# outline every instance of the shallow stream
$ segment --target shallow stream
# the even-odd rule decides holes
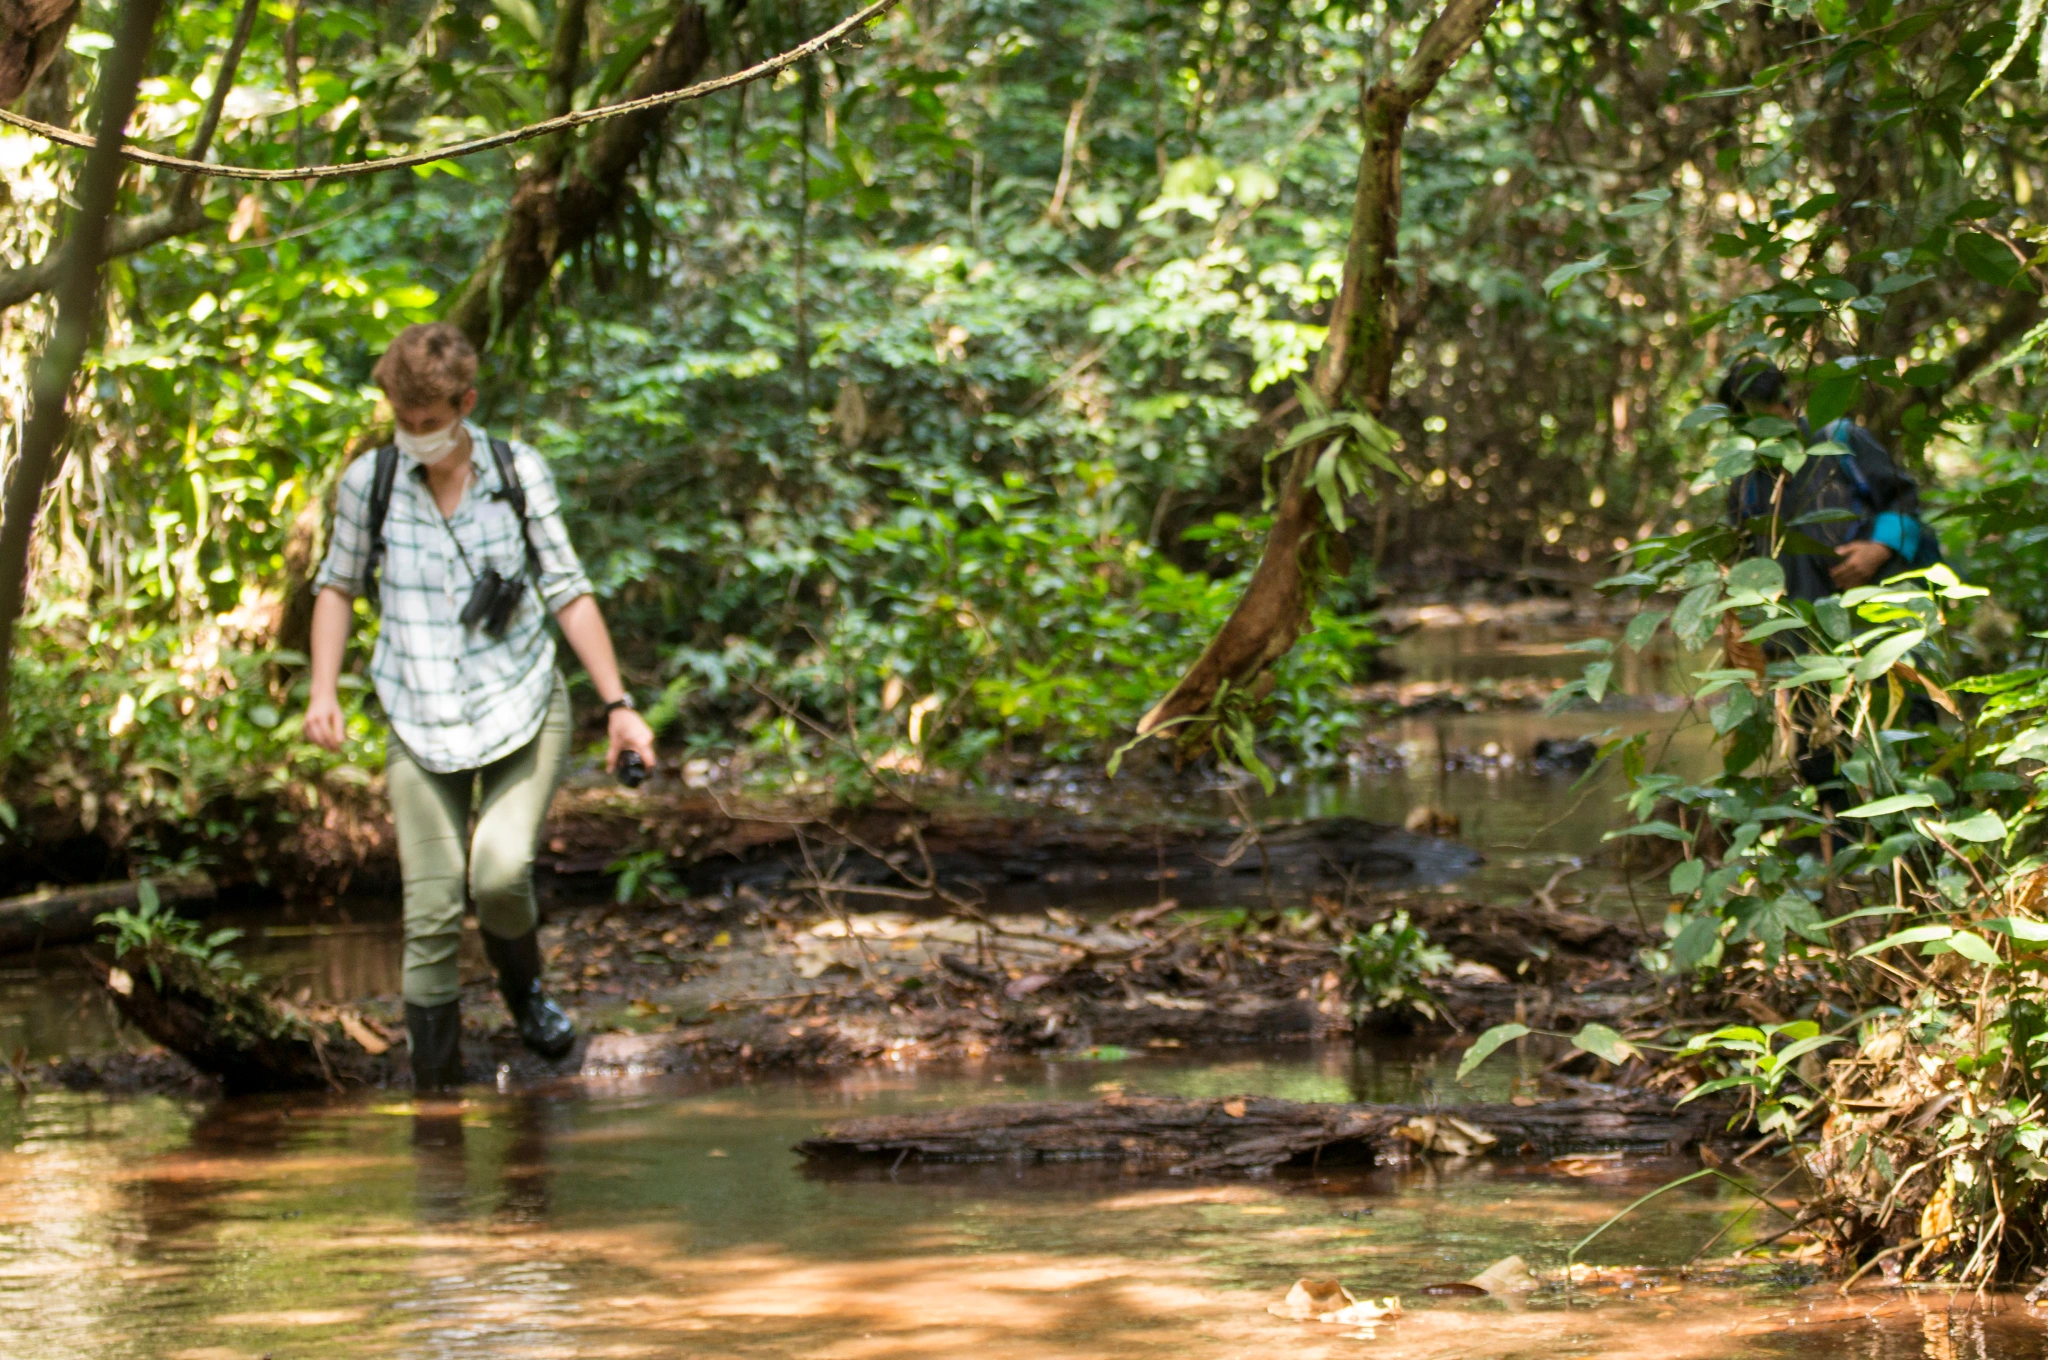
[[[2040,1330],[2012,1301],[1865,1293],[1845,1302],[1797,1272],[1680,1276],[1677,1268],[1744,1209],[1718,1182],[1668,1194],[1610,1231],[1584,1258],[1633,1268],[1514,1303],[1425,1296],[1426,1285],[1464,1279],[1510,1253],[1551,1268],[1598,1222],[1695,1163],[1600,1158],[1290,1174],[1249,1182],[1185,1181],[1085,1166],[810,1169],[788,1149],[833,1118],[995,1099],[1087,1096],[1106,1087],[1191,1094],[1261,1091],[1314,1100],[1411,1097],[1439,1071],[1431,1054],[1359,1055],[1347,1048],[1088,1062],[1008,1061],[965,1071],[863,1071],[822,1083],[764,1082],[707,1090],[676,1082],[474,1098],[435,1106],[379,1095],[344,1101],[187,1102],[46,1095],[0,1102],[0,1355],[47,1360],[182,1357],[1004,1357],[1305,1357],[1854,1356],[2013,1360],[2044,1354]],[[1399,1295],[1407,1312],[1365,1341],[1351,1328],[1269,1316],[1295,1278],[1328,1274],[1363,1296]],[[1718,1249],[1778,1226],[1763,1212],[1737,1222]]]
[[[1602,1221],[1698,1162],[1595,1157],[1286,1173],[1253,1181],[1191,1181],[1083,1165],[817,1169],[790,1146],[834,1119],[1002,1099],[1087,1098],[1105,1091],[1445,1102],[1506,1097],[1514,1065],[1498,1061],[1470,1088],[1451,1081],[1456,1049],[1384,1045],[1143,1052],[1112,1062],[1000,1059],[965,1068],[875,1068],[817,1081],[763,1080],[715,1088],[677,1079],[506,1093],[477,1090],[461,1103],[417,1104],[404,1096],[218,1101],[0,1092],[0,1360],[129,1357],[874,1357],[1326,1357],[1867,1357],[1871,1360],[2026,1360],[2048,1356],[2048,1331],[2013,1298],[1862,1292],[1846,1300],[1797,1269],[1680,1272],[1706,1246],[1716,1256],[1784,1225],[1717,1180],[1656,1198],[1605,1234],[1581,1259],[1629,1268],[1511,1301],[1425,1295],[1511,1254],[1551,1271]],[[1351,813],[1397,822],[1421,802],[1455,813],[1488,862],[1458,891],[1518,896],[1575,860],[1592,860],[1614,818],[1611,789],[1531,767],[1533,742],[1672,720],[1654,705],[1554,718],[1507,711],[1405,719],[1386,734],[1413,752],[1406,768],[1280,791],[1273,815]],[[349,997],[396,989],[394,925],[375,914],[360,923],[266,924],[251,936],[247,956],[316,996]],[[32,1057],[95,1049],[115,1039],[104,1004],[62,957],[0,960],[0,1047]],[[1418,632],[1401,644],[1415,681],[1577,673],[1569,628],[1519,624],[1510,638],[1482,623]],[[1359,1297],[1400,1296],[1406,1313],[1371,1334],[1267,1313],[1300,1276],[1336,1276]],[[1589,910],[1627,910],[1597,866],[1582,878]],[[1701,760],[1705,743],[1680,734],[1673,759]],[[1789,1169],[1757,1167],[1759,1186]]]

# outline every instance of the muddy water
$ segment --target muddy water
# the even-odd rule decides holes
[[[1731,1222],[1725,1245],[1764,1231],[1725,1188],[1681,1189],[1622,1222],[1586,1258],[1635,1268],[1515,1302],[1435,1300],[1420,1291],[1515,1253],[1548,1267],[1605,1217],[1688,1166],[1583,1157],[1552,1165],[1478,1164],[1409,1171],[1326,1169],[1235,1183],[1127,1176],[1104,1168],[987,1166],[817,1171],[787,1149],[823,1120],[978,1100],[1083,1095],[1105,1086],[1193,1093],[1259,1090],[1313,1099],[1413,1094],[1437,1072],[1432,1054],[1281,1053],[1114,1064],[1016,1062],[963,1072],[862,1072],[825,1084],[763,1083],[711,1091],[674,1084],[475,1098],[434,1107],[377,1097],[338,1103],[0,1098],[0,1357],[67,1357],[885,1357],[1318,1356],[1454,1357],[1701,1356],[2035,1357],[2044,1353],[2040,1329],[2009,1302],[1869,1294],[1844,1303],[1795,1272],[1681,1276],[1677,1267]],[[1336,1275],[1359,1296],[1401,1296],[1406,1313],[1364,1343],[1351,1328],[1281,1320],[1266,1311],[1300,1275]]]
[[[820,1124],[840,1117],[1026,1097],[1082,1098],[1107,1090],[1385,1100],[1503,1098],[1514,1071],[1498,1062],[1470,1089],[1451,1081],[1455,1052],[1385,1046],[1138,1055],[1120,1063],[1005,1061],[965,1070],[872,1070],[820,1082],[764,1081],[710,1090],[679,1081],[502,1094],[478,1089],[460,1104],[420,1105],[387,1093],[339,1101],[131,1099],[0,1092],[0,1357],[849,1357],[1321,1357],[1655,1357],[1660,1360],[1851,1356],[1880,1360],[2031,1360],[2048,1355],[2042,1326],[2013,1300],[1869,1292],[1844,1301],[1796,1270],[1680,1271],[1717,1232],[1720,1253],[1779,1226],[1716,1181],[1659,1197],[1601,1238],[1584,1259],[1630,1268],[1509,1302],[1429,1297],[1426,1285],[1465,1278],[1509,1253],[1555,1270],[1574,1242],[1639,1196],[1697,1164],[1597,1158],[1366,1171],[1328,1167],[1248,1182],[1186,1182],[1089,1166],[809,1169],[787,1149]],[[1518,893],[1576,859],[1593,860],[1614,815],[1609,788],[1535,770],[1526,758],[1537,740],[1671,722],[1654,703],[1615,703],[1602,712],[1549,718],[1522,711],[1408,719],[1387,732],[1410,755],[1405,769],[1282,791],[1266,812],[1362,814],[1396,822],[1420,802],[1455,813],[1488,862],[1462,889]],[[258,922],[243,952],[298,991],[341,998],[394,989],[395,931],[366,907],[355,924]],[[116,1043],[103,1002],[54,958],[0,960],[0,1046],[40,1056]],[[1471,681],[1577,671],[1571,629],[1474,625],[1415,633],[1400,644],[1412,680]],[[1277,1319],[1266,1311],[1300,1275],[1335,1275],[1360,1296],[1399,1295],[1407,1312],[1374,1332]],[[1596,909],[1620,909],[1597,862],[1581,877]],[[1705,745],[1680,733],[1671,758],[1700,761]]]

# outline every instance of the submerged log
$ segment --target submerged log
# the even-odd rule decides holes
[[[228,1094],[331,1088],[365,1080],[377,1063],[336,1024],[316,1023],[264,995],[255,979],[203,963],[169,948],[132,949],[111,966],[86,953],[86,961],[104,983],[115,1006],[124,1019],[219,1082]]]
[[[72,887],[50,888],[29,894],[0,900],[0,955],[82,942],[94,937],[98,915],[137,905],[138,883],[129,880]],[[202,874],[152,880],[160,900],[166,904],[213,899],[216,891],[213,881]]]
[[[1095,1102],[1032,1102],[969,1107],[923,1114],[865,1118],[840,1123],[797,1145],[797,1151],[814,1160],[907,1158],[933,1162],[1111,1160],[1182,1174],[1259,1172],[1290,1163],[1353,1161],[1396,1162],[1422,1153],[1519,1155],[1602,1149],[1677,1151],[1706,1139],[1715,1112],[1649,1095],[1565,1099],[1530,1106],[1470,1105],[1432,1110],[1415,1106],[1294,1102],[1275,1098],[1204,1099],[1114,1096]]]

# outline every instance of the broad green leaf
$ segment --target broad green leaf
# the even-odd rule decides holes
[[[1936,801],[1931,795],[1921,792],[1911,792],[1891,796],[1845,810],[1838,815],[1842,817],[1871,818],[1892,814],[1918,808],[1929,808],[1937,806]]]
[[[1456,1076],[1461,1081],[1482,1062],[1505,1044],[1521,1038],[1532,1032],[1527,1025],[1516,1023],[1505,1023],[1490,1028],[1480,1035],[1462,1057]]]
[[[1986,810],[1966,818],[1944,823],[1930,823],[1929,827],[1935,834],[1972,843],[1990,843],[2004,840],[2007,834],[2005,823],[1996,811]]]
[[[1756,642],[1781,632],[1806,626],[1805,620],[1797,615],[1768,620],[1749,630],[1744,636],[1746,641]]]
[[[1926,630],[1922,628],[1909,630],[1888,638],[1874,646],[1857,664],[1853,673],[1857,680],[1866,682],[1874,680],[1885,674],[1911,650],[1925,640]]]
[[[515,23],[531,37],[535,43],[546,43],[548,39],[548,29],[532,0],[492,0],[494,7]]]
[[[1702,1084],[1694,1088],[1681,1097],[1677,1104],[1682,1105],[1690,1101],[1716,1092],[1741,1086],[1761,1086],[1761,1078],[1748,1074],[1740,1074],[1716,1079]]]
[[[1639,651],[1651,642],[1658,628],[1669,615],[1668,611],[1658,610],[1644,610],[1632,618],[1624,634],[1623,642],[1630,650]]]
[[[1687,594],[1679,604],[1672,617],[1672,629],[1682,641],[1697,644],[1705,632],[1703,625],[1708,610],[1720,599],[1722,592],[1720,582],[1715,581],[1700,585]]]
[[[1775,1067],[1781,1069],[1789,1066],[1805,1055],[1828,1045],[1847,1042],[1844,1037],[1833,1035],[1818,1035],[1801,1039],[1788,1045],[1773,1055]]]
[[[1603,251],[1587,259],[1575,262],[1561,267],[1546,277],[1542,285],[1545,292],[1555,298],[1579,278],[1604,270],[1608,265],[1609,252]]]
[[[2031,944],[2048,944],[2048,923],[2021,917],[2009,917],[1987,920],[1979,923],[1984,929],[2007,935],[2019,942]]]
[[[1730,590],[1748,590],[1772,600],[1783,595],[1786,583],[1783,569],[1774,558],[1762,557],[1751,557],[1739,563],[1729,571],[1727,582]]]
[[[1688,972],[1695,968],[1707,965],[1714,961],[1721,944],[1719,919],[1711,914],[1700,914],[1691,918],[1672,942],[1672,961],[1679,971]]]
[[[1981,937],[1966,931],[1957,931],[1947,939],[1946,943],[1957,953],[1981,965],[1996,966],[2002,962],[1993,947]]]
[[[1637,1050],[1610,1027],[1596,1023],[1587,1023],[1571,1041],[1574,1047],[1593,1054],[1618,1066],[1637,1055]]]
[[[1692,841],[1692,836],[1676,825],[1664,820],[1653,820],[1620,830],[1607,832],[1603,839],[1609,840],[1632,836],[1656,836],[1680,842]]]
[[[1705,861],[1698,859],[1686,859],[1672,869],[1669,878],[1669,890],[1676,896],[1688,896],[1698,890],[1705,873]]]
[[[1952,927],[1944,925],[1929,925],[1909,928],[1895,933],[1856,951],[1851,957],[1861,957],[1899,946],[1946,939],[1955,933]]]

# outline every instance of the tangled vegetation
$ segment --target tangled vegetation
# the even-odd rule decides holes
[[[903,0],[860,37],[748,87],[400,173],[205,184],[158,165],[125,176],[98,333],[38,525],[0,760],[5,877],[28,879],[228,861],[260,874],[376,777],[379,725],[360,708],[340,758],[298,740],[310,585],[339,471],[383,435],[368,369],[400,326],[445,316],[486,348],[485,423],[543,448],[568,496],[575,534],[671,752],[840,788],[880,776],[995,784],[1039,763],[1107,759],[1253,595],[1268,537],[1298,491],[1319,517],[1275,609],[1291,626],[1205,698],[1236,764],[1337,765],[1361,740],[1349,685],[1374,662],[1373,606],[1385,591],[1591,586],[1642,597],[1621,646],[1759,644],[1766,662],[1707,666],[1688,711],[1723,740],[1718,778],[1675,778],[1643,737],[1609,746],[1631,781],[1629,845],[1669,857],[1667,941],[1647,959],[1700,1015],[1751,1014],[1677,1046],[1671,1071],[1695,1093],[1733,1092],[1818,1178],[1814,1210],[1845,1261],[1915,1277],[2017,1278],[2048,1259],[2040,773],[2048,759],[2048,469],[2041,452],[2048,229],[2034,205],[2047,100],[2035,0],[1801,0],[1407,5],[1389,0]],[[267,172],[398,155],[733,73],[845,16],[744,0],[399,0],[362,10],[225,0],[179,7],[156,27],[132,138]],[[1948,563],[1806,602],[1722,520],[1732,481],[1789,477],[1841,447],[1707,402],[1716,377],[1743,354],[1773,357],[1800,385],[1814,430],[1853,416],[1920,478]],[[31,359],[42,345],[76,151],[10,125],[0,235],[0,451],[18,469]],[[62,129],[82,128],[125,11],[95,0],[6,38],[5,103]],[[1346,957],[1361,1011],[1423,1006],[1438,958],[1408,922],[1390,922]],[[1316,366],[1357,339],[1386,361],[1374,381],[1319,393]],[[1618,670],[1599,656],[1559,702],[1602,702]],[[1592,1025],[1571,1038],[1589,1053],[1625,1058],[1647,1043]],[[1774,512],[1763,532],[1781,553],[1812,537]],[[662,885],[639,860],[622,894]]]

